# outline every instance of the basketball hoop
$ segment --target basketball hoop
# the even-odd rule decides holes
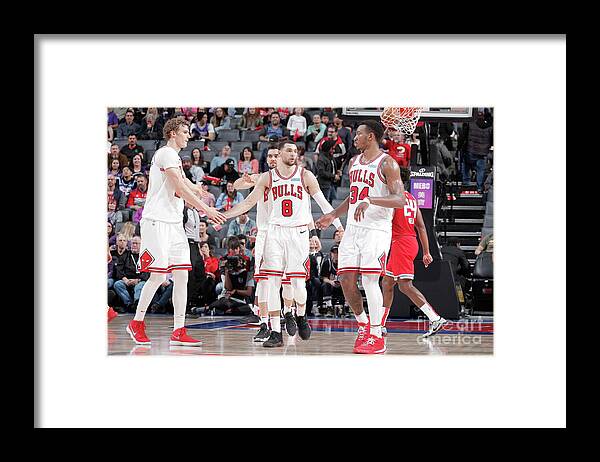
[[[415,130],[421,114],[423,107],[386,107],[382,112],[380,118],[383,125],[388,129],[392,129],[400,131],[406,136],[411,135]]]

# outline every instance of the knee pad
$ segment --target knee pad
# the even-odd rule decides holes
[[[294,290],[292,285],[291,283],[289,284],[282,284],[282,298],[285,300],[294,300]]]

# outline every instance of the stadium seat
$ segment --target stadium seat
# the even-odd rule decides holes
[[[230,125],[231,129],[238,129],[240,125],[241,121],[241,118],[236,117],[232,117],[230,121]]]
[[[235,129],[223,129],[218,132],[217,139],[219,141],[240,141],[240,137],[239,130]]]
[[[145,151],[146,161],[148,165],[149,165],[156,150],[154,149],[149,149]]]
[[[218,153],[214,151],[202,151],[202,154],[203,160],[210,163],[210,162]],[[204,173],[208,173],[210,172],[206,172]]]
[[[140,140],[136,143],[139,145],[145,150],[143,151],[147,151],[151,149],[156,150],[157,140]]]
[[[204,146],[204,140],[191,140],[190,142],[189,140],[187,147],[191,149],[198,148],[202,150],[203,150]]]
[[[225,141],[210,141],[208,145],[209,149],[217,154],[220,153],[223,147],[229,145],[229,142]]]
[[[322,248],[321,251],[324,255],[327,255],[330,251],[331,247],[336,243],[333,239],[328,239],[322,238],[321,240],[320,238]]]
[[[113,144],[117,144],[118,145],[120,149],[127,145],[128,143],[128,139],[126,138],[116,138],[113,140]]]
[[[259,141],[259,131],[253,130],[242,130],[241,133],[241,141],[249,141],[255,143]]]
[[[244,148],[247,147],[251,149],[252,151],[253,147],[253,143],[249,141],[235,141],[231,143],[232,154],[236,154],[241,153]]]
[[[271,143],[267,141],[259,141],[257,144],[257,149],[262,152],[263,149],[268,148]]]

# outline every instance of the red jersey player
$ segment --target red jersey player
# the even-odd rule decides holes
[[[411,151],[411,144],[405,143],[404,136],[401,131],[390,129],[388,131],[390,138],[384,138],[382,143],[385,149],[388,150],[388,154],[398,163],[400,167],[407,167],[410,165]]]
[[[423,261],[426,268],[434,260],[429,252],[428,238],[422,215],[417,205],[417,201],[411,193],[405,190],[404,193],[406,201],[405,206],[395,210],[392,222],[392,242],[390,248],[389,257],[386,267],[386,275],[382,283],[385,312],[381,323],[384,327],[393,300],[394,292],[394,286],[397,282],[399,290],[409,298],[428,318],[430,323],[428,332],[423,337],[428,337],[438,332],[447,321],[434,310],[423,295],[412,283],[414,276],[414,261],[419,249],[416,235],[417,231],[423,248]],[[410,177],[410,172],[407,168],[401,167],[401,180],[406,183]]]

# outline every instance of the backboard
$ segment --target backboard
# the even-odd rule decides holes
[[[448,121],[453,120],[466,122],[474,119],[474,107],[425,107],[421,114],[420,118],[423,120],[432,121]],[[380,116],[384,108],[385,107],[360,108],[362,107],[342,107],[342,114],[349,116],[356,116],[369,117]]]

